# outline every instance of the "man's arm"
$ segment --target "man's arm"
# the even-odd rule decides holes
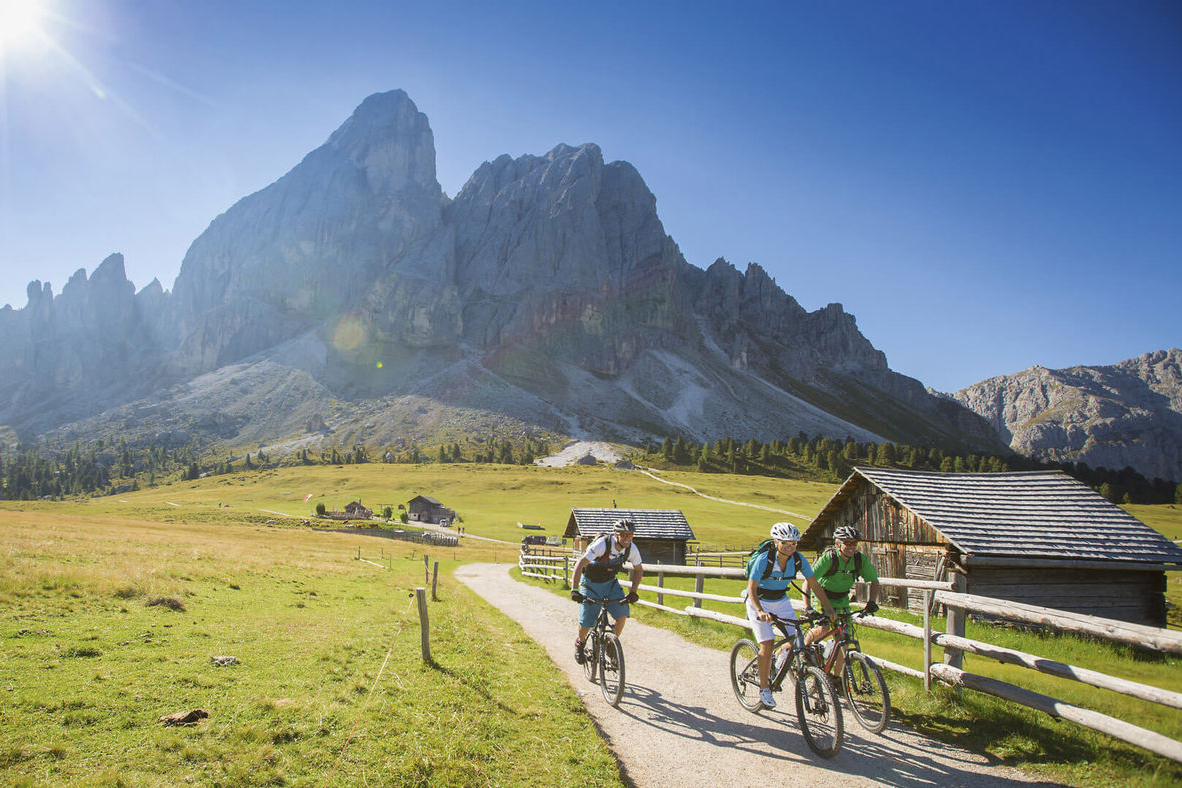
[[[810,576],[805,580],[808,586],[816,596],[820,602],[825,615],[831,619],[836,619],[836,614],[831,604],[829,603],[828,598],[819,582],[815,578],[815,576]]]
[[[634,563],[631,570],[629,578],[631,585],[626,599],[630,602],[636,601],[638,596],[640,583],[641,583],[644,573],[642,564]]]
[[[571,585],[572,589],[578,589],[580,584],[582,574],[589,561],[584,554],[576,563],[572,576]]]

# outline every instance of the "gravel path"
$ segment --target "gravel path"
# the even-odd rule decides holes
[[[507,564],[472,564],[458,567],[454,576],[518,623],[543,647],[577,692],[619,761],[627,779],[638,788],[787,784],[799,786],[956,786],[990,788],[1012,785],[1045,785],[1013,769],[990,765],[986,758],[922,736],[893,721],[882,735],[866,734],[847,712],[843,750],[830,761],[815,756],[800,735],[791,698],[781,692],[778,709],[754,715],[743,710],[733,697],[728,674],[729,654],[692,644],[672,632],[630,621],[623,634],[627,689],[618,709],[609,706],[573,659],[575,604],[540,588],[512,580]]]

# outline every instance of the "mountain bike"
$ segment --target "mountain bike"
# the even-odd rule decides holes
[[[586,677],[594,683],[598,680],[604,698],[613,707],[617,706],[623,695],[625,676],[625,661],[621,642],[610,625],[607,607],[610,603],[624,601],[624,597],[601,599],[586,596],[584,600],[599,604],[600,608],[596,623],[589,632],[583,646],[584,661],[583,666]]]
[[[773,643],[773,662],[768,684],[773,693],[779,692],[787,678],[793,682],[797,717],[803,737],[810,748],[821,757],[832,758],[840,749],[843,737],[843,723],[840,705],[828,678],[815,663],[815,653],[810,649],[800,645],[800,622],[772,615],[772,623],[784,636]],[[748,712],[757,713],[765,707],[759,699],[758,646],[753,640],[744,638],[736,642],[732,648],[730,664],[732,686],[737,700]],[[822,616],[815,614],[816,620],[823,620]],[[786,651],[779,653],[786,646]]]
[[[858,723],[868,731],[879,733],[885,729],[889,721],[891,708],[889,692],[881,671],[872,658],[861,652],[859,643],[855,635],[854,614],[846,610],[839,613],[837,625],[825,632],[821,637],[835,635],[835,639],[825,644],[831,647],[822,650],[820,641],[810,647],[814,652],[814,660],[828,676],[836,677],[839,658],[843,656],[840,682],[849,705]],[[857,618],[867,615],[864,609],[858,613]]]

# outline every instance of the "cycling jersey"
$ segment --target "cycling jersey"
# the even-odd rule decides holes
[[[814,577],[824,590],[831,604],[835,606],[849,607],[849,594],[858,576],[869,582],[877,581],[879,577],[868,555],[862,555],[860,573],[857,567],[857,554],[848,560],[844,560],[836,549],[827,549],[816,561]]]

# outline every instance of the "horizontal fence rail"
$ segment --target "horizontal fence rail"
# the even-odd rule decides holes
[[[966,638],[964,630],[965,613],[974,613],[1043,627],[1173,654],[1182,654],[1182,633],[1005,600],[962,593],[963,577],[955,575],[953,581],[932,581],[897,578],[879,578],[880,585],[922,592],[924,627],[877,616],[859,618],[859,625],[916,639],[923,645],[924,671],[873,657],[882,668],[924,680],[926,689],[933,678],[949,686],[978,691],[1032,708],[1133,744],[1182,763],[1182,742],[1118,719],[990,677],[978,675],[961,669],[961,654],[968,653],[1173,708],[1182,709],[1182,694],[1042,657]],[[744,579],[743,567],[648,564],[644,566],[646,579],[656,575],[657,585],[639,584],[635,591],[656,594],[657,602],[641,599],[637,604],[666,612],[750,628],[747,618],[702,608],[702,601],[742,605],[743,597],[706,593],[704,579]],[[568,582],[576,556],[534,556],[524,550],[519,563],[523,575]],[[947,632],[932,632],[928,616],[934,602],[948,609]],[[695,577],[694,591],[664,587],[665,576]],[[666,596],[692,599],[694,603],[681,609],[664,604]],[[687,560],[724,559],[736,553],[700,554],[687,555]],[[931,663],[931,646],[945,649],[944,663]],[[794,608],[803,609],[804,603],[793,599]],[[622,580],[621,585],[632,590],[630,581]]]

